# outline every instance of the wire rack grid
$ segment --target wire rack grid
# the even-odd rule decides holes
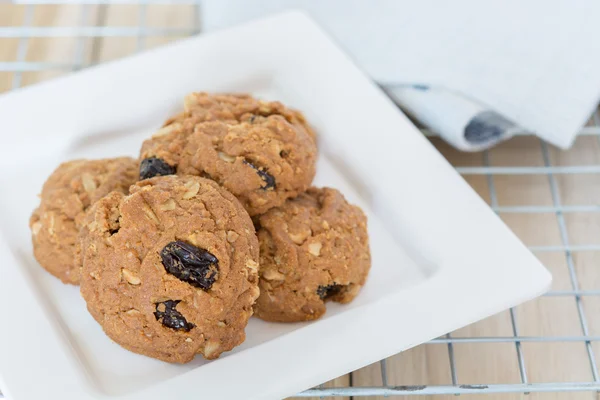
[[[491,161],[495,150],[481,154],[481,165],[461,165],[462,156],[455,155],[452,160],[458,172],[468,180],[480,177],[485,180],[485,189],[475,188],[489,203],[492,209],[501,216],[551,215],[555,218],[560,240],[550,244],[540,241],[528,247],[536,254],[559,253],[564,260],[568,274],[568,284],[547,293],[544,297],[573,300],[578,334],[546,335],[522,335],[516,308],[508,311],[510,334],[502,335],[462,336],[451,333],[432,341],[428,344],[445,346],[445,359],[438,358],[436,362],[447,364],[449,381],[445,384],[414,384],[410,381],[398,382],[391,378],[388,364],[394,359],[383,360],[369,367],[371,371],[378,370],[376,379],[366,380],[366,385],[357,384],[360,371],[350,374],[344,386],[321,385],[298,394],[298,397],[341,397],[384,396],[486,394],[517,393],[526,394],[540,392],[589,392],[600,391],[600,381],[595,343],[600,341],[600,331],[591,330],[583,299],[600,296],[600,289],[581,284],[574,254],[600,251],[600,243],[581,243],[570,240],[569,215],[594,216],[600,212],[600,201],[583,204],[567,204],[560,199],[563,191],[561,178],[565,176],[600,175],[600,162],[569,165],[556,164],[556,149],[534,138],[539,148],[541,161],[536,165],[521,165],[517,162],[510,165],[497,165]],[[198,16],[200,3],[191,4],[194,14],[193,25],[184,27],[147,27],[146,21],[149,4],[137,4],[137,26],[91,26],[88,19],[93,5],[81,5],[78,24],[70,26],[34,26],[35,5],[23,6],[22,23],[16,26],[0,26],[0,40],[10,38],[18,41],[16,56],[13,60],[0,60],[0,72],[12,73],[11,88],[22,87],[24,74],[32,72],[57,71],[67,72],[79,70],[97,62],[97,60],[85,61],[90,39],[133,37],[136,41],[135,51],[143,50],[149,37],[177,37],[195,34],[200,31]],[[458,378],[456,347],[466,344],[510,345],[516,358],[518,382],[464,382]],[[553,345],[568,343],[582,344],[585,348],[585,357],[579,361],[587,366],[589,379],[539,382],[531,379],[528,367],[528,359],[524,346],[531,343],[547,344],[546,351],[552,352]],[[541,177],[546,180],[549,190],[549,201],[522,205],[517,204],[503,205],[499,195],[506,187],[499,191],[498,184],[502,177]],[[60,62],[30,61],[26,58],[32,38],[77,38],[72,58]],[[594,140],[600,154],[600,115],[597,110],[590,122],[580,133],[580,137]],[[438,148],[444,148],[435,133],[424,131]],[[587,154],[597,149],[587,149]]]

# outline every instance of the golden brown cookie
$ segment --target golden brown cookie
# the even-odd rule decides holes
[[[186,112],[169,121],[158,133],[144,143],[141,150],[140,178],[145,179],[156,175],[185,174],[199,175],[214,180],[226,188],[238,198],[251,216],[263,213],[304,191],[309,187],[315,174],[315,167],[317,152],[316,145],[300,114],[287,109],[277,102],[272,103],[262,102],[247,96],[212,96],[202,93],[186,97]]]
[[[78,284],[80,264],[74,260],[77,244],[77,236],[85,213],[92,204],[112,190],[127,193],[129,186],[138,179],[138,161],[128,157],[94,160],[75,160],[61,164],[50,176],[43,186],[40,205],[33,213],[30,219],[30,225],[35,257],[46,270],[66,283]]]
[[[329,300],[347,304],[355,297],[364,284],[371,265],[366,216],[357,206],[349,205],[339,191],[328,188],[310,188],[307,192],[287,201],[283,206],[272,209],[259,217],[258,235],[260,247],[260,295],[255,305],[255,315],[264,320],[287,322],[313,320],[322,316],[326,310],[325,302]]]
[[[267,117],[273,115],[280,115],[296,128],[304,131],[312,138],[316,141],[316,135],[306,120],[303,114],[296,110],[291,109],[276,101],[271,102],[259,100],[247,94],[211,94],[204,92],[195,92],[186,96],[184,100],[184,112],[166,121],[165,126],[169,126],[172,122],[181,121],[190,117],[197,123],[209,121],[222,121],[232,123],[239,122],[246,119],[251,115]]]
[[[84,250],[81,289],[89,311],[111,339],[131,351],[166,361],[183,363],[191,361],[196,353],[201,353],[208,359],[212,359],[242,343],[245,338],[244,329],[252,313],[252,306],[258,295],[258,243],[251,220],[237,199],[213,181],[193,176],[167,176],[143,180],[132,186],[130,195],[114,192],[97,202],[88,214],[80,235]]]

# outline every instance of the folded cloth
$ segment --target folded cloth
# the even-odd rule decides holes
[[[392,99],[401,105],[402,109],[426,128],[440,135],[449,143],[458,149],[465,151],[480,151],[491,147],[502,141],[506,140],[518,133],[522,133],[523,129],[516,124],[487,106],[460,93],[440,87],[433,87],[422,85],[396,85],[384,89]]]
[[[467,95],[527,131],[533,133],[562,148],[570,146],[580,128],[584,125],[600,99],[600,53],[597,49],[600,36],[600,1],[594,0],[455,0],[450,2],[431,0],[327,0],[204,0],[201,12],[202,25],[205,30],[216,29],[285,9],[297,8],[306,10],[349,51],[362,68],[382,85],[398,83],[424,83],[433,87],[444,87]]]

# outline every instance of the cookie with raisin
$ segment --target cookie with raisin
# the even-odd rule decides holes
[[[93,160],[75,160],[63,163],[52,173],[43,186],[40,196],[40,205],[34,211],[30,219],[34,256],[42,267],[65,283],[78,284],[80,279],[80,265],[77,254],[78,250],[77,237],[86,212],[97,200],[112,191],[127,193],[130,185],[137,181],[138,161],[128,157]]]
[[[89,311],[111,339],[129,350],[165,361],[182,363],[190,362],[198,352],[210,360],[242,343],[245,338],[245,328],[252,313],[252,306],[258,295],[258,244],[251,218],[235,197],[213,181],[199,177],[170,175],[143,180],[132,186],[129,195],[113,192],[97,202],[88,214],[80,235],[83,251],[81,290]]]
[[[366,217],[360,208],[348,203],[340,192],[333,188],[313,188],[293,199],[287,200],[283,206],[272,209],[259,217],[257,231],[260,247],[260,295],[255,305],[255,315],[266,321],[294,322],[318,319],[326,312],[326,302],[331,301],[347,303],[354,299],[366,281],[371,264]]]
[[[317,150],[314,134],[307,127],[301,114],[290,110],[277,102],[264,102],[244,95],[210,95],[203,93],[194,93],[185,98],[186,111],[171,120],[154,136],[143,143],[140,155],[140,178],[145,179],[153,176],[173,174],[202,176],[214,180],[235,195],[251,216],[261,214],[306,190],[314,179]]]

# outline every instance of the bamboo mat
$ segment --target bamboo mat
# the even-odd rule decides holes
[[[600,212],[569,212],[558,216],[552,194],[553,183],[563,205],[582,206],[600,205],[600,174],[556,174],[553,182],[546,173],[517,175],[464,175],[466,179],[482,198],[501,211],[503,207],[532,206],[548,206],[548,212],[500,212],[500,216],[527,245],[547,249],[535,253],[554,275],[553,290],[572,290],[571,282],[559,224],[563,218],[571,245],[600,244]],[[185,5],[178,6],[148,5],[142,14],[137,5],[111,5],[89,6],[84,14],[79,5],[37,6],[30,20],[25,6],[0,4],[0,26],[137,26],[142,22],[149,27],[193,27],[196,21],[194,7]],[[81,67],[118,58],[140,50],[155,47],[180,37],[38,38],[0,38],[0,62],[31,61],[56,64],[75,62]],[[458,167],[519,166],[543,167],[549,162],[554,166],[600,165],[600,143],[597,136],[581,136],[569,152],[548,148],[549,159],[545,160],[541,141],[531,137],[519,137],[501,145],[486,154],[466,154],[457,152],[435,137],[430,140],[453,165]],[[521,351],[529,382],[589,382],[593,378],[584,341],[562,342],[525,342],[521,344]],[[521,383],[516,343],[454,343],[453,347],[458,383],[463,384]],[[521,336],[565,337],[583,335],[574,296],[557,296],[540,298],[515,308],[514,316]],[[388,385],[447,385],[453,382],[446,343],[422,345],[387,359]],[[511,314],[507,311],[453,333],[456,338],[513,336]],[[577,251],[572,254],[577,279],[582,290],[600,289],[600,254],[596,251]],[[68,69],[50,71],[0,72],[0,92],[8,91],[17,84],[28,85],[69,73]],[[376,363],[330,382],[324,386],[381,386],[380,364]],[[597,399],[596,392],[552,393],[474,395],[477,399]],[[600,296],[584,296],[582,304],[591,335],[600,335]],[[408,399],[455,399],[451,394],[446,396],[402,397]],[[591,342],[596,363],[600,354],[600,342]],[[356,346],[369,346],[367,342]]]

